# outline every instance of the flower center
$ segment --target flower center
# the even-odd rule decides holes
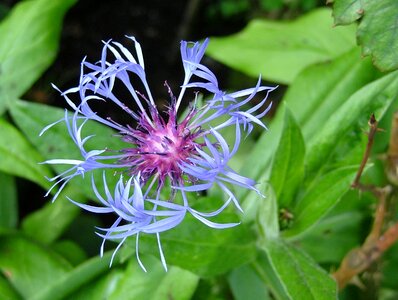
[[[127,154],[124,160],[131,164],[131,173],[136,174],[140,173],[143,181],[146,182],[150,177],[154,175],[158,176],[161,185],[167,177],[171,179],[172,183],[182,183],[183,172],[180,167],[181,163],[188,162],[188,158],[197,154],[197,147],[202,148],[202,144],[194,140],[198,138],[199,131],[192,132],[187,129],[187,124],[192,115],[188,117],[179,124],[175,121],[175,117],[169,115],[169,119],[167,123],[160,118],[156,118],[154,124],[150,125],[142,121],[140,129],[132,129],[131,134],[125,137],[126,141],[136,146],[123,151]]]
[[[164,172],[173,171],[174,167],[178,165],[179,162],[185,161],[192,151],[195,151],[193,142],[190,138],[190,133],[184,136],[181,132],[181,128],[173,129],[166,127],[148,134],[146,140],[141,146],[141,154],[145,156],[145,158],[150,160],[153,164],[158,166],[158,171]]]

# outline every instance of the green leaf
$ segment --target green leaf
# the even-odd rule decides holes
[[[287,103],[289,108],[294,114],[301,127],[306,142],[316,134],[324,125],[326,120],[344,104],[349,98],[353,94],[367,84],[380,77],[379,73],[373,66],[370,60],[361,58],[359,48],[356,47],[349,52],[341,56],[333,62],[311,67],[304,71],[297,79],[288,90],[284,98]]]
[[[107,273],[102,275],[81,287],[71,294],[68,295],[68,299],[79,299],[83,300],[88,299],[109,299],[109,295],[113,292],[117,284],[120,281],[125,271],[118,268],[113,268]]]
[[[276,273],[270,260],[263,249],[259,249],[257,259],[251,264],[258,274],[261,279],[270,290],[275,299],[280,300],[290,300],[293,299],[289,297],[284,286],[283,286],[281,281],[277,273]]]
[[[4,173],[0,172],[0,186],[1,190],[0,205],[0,227],[10,228],[14,228],[17,226],[18,218],[18,202],[16,186],[15,181],[13,177]]]
[[[227,229],[216,229],[210,228],[200,222],[189,215],[187,215],[184,220],[179,226],[160,235],[163,250],[168,264],[175,265],[204,277],[209,277],[225,273],[230,270],[236,267],[247,263],[255,258],[255,241],[253,233],[247,225],[241,224],[235,227]],[[157,242],[155,235],[142,235],[140,238],[140,252],[152,254],[159,258]],[[216,222],[224,223],[226,219],[231,217],[230,213],[223,211],[222,220],[217,220]],[[129,247],[136,247],[134,243]]]
[[[257,203],[260,202],[257,209],[257,223],[259,227],[260,236],[266,240],[278,237],[279,235],[278,207],[277,199],[273,190],[272,186],[267,183],[260,181],[259,190],[264,194],[266,198],[263,198],[257,195],[256,199]]]
[[[254,20],[240,33],[226,37],[216,37],[212,38],[206,53],[215,59],[250,76],[258,77],[260,73],[267,80],[289,84],[306,67],[312,64],[328,61],[352,49],[355,45],[355,26],[332,28],[331,10],[324,8],[314,11],[294,21],[280,21]]]
[[[347,253],[352,249],[359,246],[362,241],[361,237],[363,228],[364,214],[357,210],[358,211],[348,211],[329,217],[329,215],[318,223],[310,233],[300,240],[300,248],[305,251],[319,263],[329,264],[332,263],[338,265]],[[352,199],[348,199],[347,200],[352,201]]]
[[[37,0],[33,1],[23,1],[16,5],[8,16],[4,19],[0,25],[0,63],[1,68],[0,85],[0,113],[4,110],[7,99],[15,100],[14,98],[21,96],[41,75],[53,61],[57,51],[63,16],[68,9],[77,1],[75,0],[50,1],[44,0]]]
[[[301,72],[289,88],[286,93],[283,99],[287,104],[302,130],[306,145],[319,130],[324,127],[325,120],[329,119],[331,114],[339,109],[339,107],[345,103],[349,97],[364,85],[373,80],[377,74],[369,59],[360,59],[360,52],[358,47],[330,62],[311,66]],[[277,113],[269,127],[269,131],[263,133],[255,145],[244,164],[241,173],[252,178],[259,178],[263,176],[267,177],[271,165],[270,161],[276,150],[277,144],[280,139],[283,123],[283,111],[278,109]],[[243,191],[238,197],[242,197]]]
[[[45,159],[58,159],[62,158],[71,159],[82,159],[81,154],[78,148],[72,140],[64,123],[57,124],[51,128],[40,137],[39,134],[43,128],[52,123],[65,117],[65,110],[41,104],[18,100],[9,108],[14,121],[25,134],[31,143],[38,149]],[[92,121],[87,123],[83,131],[83,135],[95,135],[92,140],[88,141],[86,145],[88,150],[108,148],[106,149],[119,150],[126,144],[121,139],[115,136],[115,132],[111,129],[101,124]],[[79,188],[86,196],[94,198],[91,183],[91,177],[86,175],[84,179],[78,176],[68,184]],[[70,166],[56,165],[51,165],[58,174],[65,170]],[[96,173],[101,179],[96,181],[99,191],[102,191],[102,173]],[[118,180],[118,176],[109,176],[107,179],[110,186]]]
[[[385,287],[396,290],[396,282],[394,279],[396,275],[398,266],[398,244],[396,243],[393,245],[383,254],[383,261],[384,263],[381,268],[382,268],[382,279],[381,279],[383,287]],[[393,298],[388,298],[391,299],[395,299]]]
[[[398,2],[395,0],[385,0],[381,1],[367,0],[363,0],[363,5],[364,15],[358,28],[357,35],[359,44],[362,45],[362,51],[363,55],[371,55],[374,63],[380,70],[387,71],[396,70],[398,67],[398,27],[397,23],[398,7]]]
[[[141,269],[136,260],[132,258],[122,277],[117,283],[113,291],[107,299],[112,300],[125,299],[123,300],[146,299],[153,299],[166,300],[170,299],[179,300],[190,300],[199,282],[199,277],[188,271],[173,266],[166,272],[158,259],[150,256],[144,258],[148,272],[146,273]]]
[[[287,106],[285,106],[285,115],[281,138],[277,147],[272,165],[270,180],[271,184],[275,191],[276,197],[278,201],[279,207],[288,207],[292,201],[297,188],[303,178],[304,172],[305,145],[301,131],[296,121]]]
[[[66,187],[61,193],[58,200],[53,203],[49,202],[41,209],[35,211],[23,219],[22,228],[25,234],[45,244],[49,244],[56,240],[65,230],[79,213],[82,210],[77,206],[73,204],[64,197],[66,195],[72,199],[79,202],[83,203],[87,200],[77,190],[71,187]],[[43,226],[43,224],[51,224],[51,226]]]
[[[4,277],[0,275],[0,299],[13,300],[21,300],[22,298],[12,286]]]
[[[333,13],[335,25],[345,25],[350,24],[362,17],[363,13],[363,5],[362,0],[334,0],[333,9]]]
[[[281,240],[277,239],[275,240],[270,240],[262,244],[262,248],[268,258],[269,266],[264,266],[263,271],[267,273],[273,272],[277,279],[283,290],[283,294],[276,295],[278,299],[291,299],[322,300],[337,299],[337,289],[336,282],[306,254],[293,246]]]
[[[35,294],[35,296],[30,298],[32,300],[54,300],[63,299],[67,296],[78,290],[83,286],[89,283],[94,279],[108,271],[110,261],[113,251],[111,252],[104,253],[103,257],[97,256],[86,261],[66,274],[53,278],[52,282],[44,287],[42,287],[39,293]],[[117,267],[115,261],[112,267]]]
[[[52,245],[52,249],[63,257],[74,266],[75,266],[82,263],[87,259],[87,255],[84,251],[76,242],[68,240],[62,240]]]
[[[32,181],[40,185],[45,188],[49,188],[49,183],[45,180],[44,176],[50,176],[50,173],[47,167],[38,163],[43,161],[43,159],[39,153],[34,149],[20,132],[8,122],[3,119],[0,119],[0,171],[13,175],[22,177]]]
[[[33,299],[34,295],[42,291],[56,279],[66,274],[72,267],[59,256],[45,248],[27,239],[20,236],[2,235],[0,238],[0,270],[12,284],[17,291],[26,299]],[[43,224],[43,226],[51,226],[51,224]]]
[[[267,287],[256,272],[255,272],[254,268],[248,265],[246,265],[233,270],[229,275],[228,280],[229,284],[233,295],[235,300],[259,299],[266,300],[270,300],[271,298]]]
[[[297,206],[293,209],[294,221],[292,227],[283,234],[289,237],[302,234],[312,227],[335,206],[344,194],[348,191],[357,171],[358,166],[349,166],[340,168],[334,170],[312,183],[306,192],[298,202]]]
[[[350,148],[360,145],[363,135],[363,130],[367,130],[367,125],[370,115],[374,112],[376,119],[380,119],[390,105],[398,97],[398,73],[394,72],[379,79],[365,86],[354,94],[338,109],[325,121],[323,126],[311,140],[307,145],[308,150],[306,159],[308,176],[313,177],[329,164],[328,162],[332,163],[340,158],[348,153],[337,153],[341,157],[336,158],[336,151],[343,146],[351,142]],[[362,151],[357,154],[356,163],[360,162],[362,158]],[[356,145],[352,141],[357,141]]]

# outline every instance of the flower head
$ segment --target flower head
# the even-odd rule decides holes
[[[206,219],[220,213],[231,201],[241,211],[239,203],[233,192],[233,187],[237,186],[257,191],[255,181],[239,174],[229,167],[229,163],[238,150],[242,140],[241,135],[242,130],[249,134],[255,124],[266,128],[261,119],[270,108],[267,99],[269,93],[274,87],[261,86],[260,78],[255,87],[231,93],[227,93],[219,89],[217,78],[212,71],[201,63],[208,43],[208,38],[202,43],[181,42],[181,55],[185,75],[177,98],[172,92],[169,86],[165,84],[170,96],[170,102],[164,114],[159,111],[146,79],[144,60],[140,45],[133,36],[128,38],[134,43],[134,54],[119,43],[110,41],[104,43],[100,61],[94,64],[88,62],[84,59],[82,63],[79,85],[62,93],[74,113],[46,127],[44,131],[61,121],[66,123],[69,134],[81,153],[81,159],[56,159],[45,161],[50,164],[67,164],[73,166],[52,179],[56,185],[62,182],[61,189],[73,178],[96,169],[108,170],[117,168],[129,176],[125,183],[122,176],[115,188],[115,196],[111,195],[106,184],[105,197],[99,194],[93,179],[93,190],[103,207],[96,207],[75,203],[83,208],[96,213],[113,213],[119,216],[111,228],[105,229],[99,234],[105,239],[116,239],[121,240],[120,246],[128,236],[136,235],[138,248],[138,235],[142,232],[157,235],[162,259],[164,261],[160,244],[159,233],[179,225],[187,212],[210,227],[223,228],[233,226],[237,224],[217,224]],[[114,129],[125,144],[124,149],[110,149],[106,147],[90,150],[86,149],[86,142],[94,136],[82,136],[83,128],[88,121],[95,121]],[[220,209],[210,213],[199,212],[189,206],[187,193],[207,190],[214,185],[218,186],[226,194],[225,203]],[[131,120],[128,124],[121,124],[97,112],[94,107],[103,102],[113,103],[130,116]],[[221,131],[228,127],[233,127],[235,132],[235,142],[231,150]],[[120,99],[115,92],[115,84],[123,86],[131,99]],[[211,95],[202,106],[198,105],[197,96],[199,90]],[[180,108],[182,103],[190,105],[184,117]],[[263,97],[253,105],[249,105],[257,94]],[[78,94],[78,103],[74,102],[70,97],[74,94]],[[176,203],[175,193],[181,193],[180,203]],[[171,187],[171,193],[165,196],[163,191]],[[134,189],[133,196],[129,196],[130,188]],[[161,193],[166,201],[159,200]],[[141,88],[136,87],[137,79]]]

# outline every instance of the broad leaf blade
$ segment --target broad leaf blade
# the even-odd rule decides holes
[[[257,203],[256,209],[257,213],[257,223],[259,230],[260,236],[266,240],[276,238],[279,236],[278,206],[277,199],[272,186],[267,183],[263,181],[260,185],[259,189],[265,196],[265,198],[258,196],[253,200]]]
[[[68,264],[60,257],[31,241],[20,236],[2,235],[0,238],[0,270],[8,279],[19,293],[26,299],[33,299],[33,296],[41,291],[53,282],[53,280],[66,274],[72,267]],[[43,224],[43,226],[51,226],[51,224]]]
[[[147,263],[148,272],[146,273],[142,270],[136,261],[132,259],[120,280],[118,282],[112,294],[107,299],[111,300],[126,299],[124,300],[145,299],[153,299],[166,300],[170,299],[181,300],[190,300],[197,286],[199,279],[199,277],[188,271],[173,266],[166,272],[158,259],[153,257],[146,257],[145,260]]]
[[[363,5],[362,0],[334,0],[333,9],[333,13],[335,25],[345,25],[350,24],[362,17],[363,13]]]
[[[15,98],[20,96],[33,84],[53,61],[57,51],[63,16],[68,9],[77,1],[75,0],[50,1],[44,0],[36,0],[34,1],[24,1],[17,4],[6,18],[0,25],[0,62],[1,66],[0,87],[0,114],[4,108],[6,99],[14,100]]]
[[[0,201],[0,227],[9,228],[14,228],[17,226],[18,218],[18,209],[17,188],[13,177],[4,173],[0,172],[0,186],[1,190]]]
[[[363,0],[363,5],[364,15],[360,23],[357,34],[359,44],[363,46],[363,55],[371,55],[374,63],[380,70],[387,71],[396,70],[398,67],[398,27],[397,23],[398,7],[398,2],[395,0],[385,0],[381,1],[367,0]]]
[[[292,227],[283,234],[286,236],[296,236],[305,232],[311,228],[335,206],[344,194],[348,191],[357,171],[358,166],[349,166],[336,169],[325,175],[321,178],[312,183],[308,190],[299,201],[297,205],[293,210],[294,220]]]
[[[322,168],[326,168],[327,165],[341,159],[347,153],[337,153],[343,144],[349,144],[349,141],[357,141],[356,145],[351,143],[350,147],[353,148],[361,144],[363,133],[367,128],[368,119],[373,112],[376,116],[376,119],[380,119],[390,105],[398,97],[398,73],[394,72],[379,79],[367,85],[354,94],[336,111],[331,115],[313,139],[308,144],[308,150],[306,160],[308,171],[308,176],[311,177],[321,172]],[[359,151],[356,158],[356,162],[351,163],[360,163],[362,156]],[[336,158],[336,152],[339,157]]]
[[[38,164],[44,160],[40,155],[17,129],[9,123],[3,119],[0,119],[0,171],[13,175],[28,179],[40,185],[45,188],[48,188],[49,184],[45,179],[44,176],[50,176],[49,170],[46,166]]]
[[[67,273],[53,278],[50,284],[46,285],[45,288],[41,288],[40,292],[35,294],[35,296],[30,298],[32,300],[54,300],[63,299],[79,289],[83,286],[91,282],[95,278],[103,274],[109,270],[109,265],[112,254],[112,252],[106,252],[103,257],[97,256],[86,261]],[[116,267],[116,263],[114,263],[112,267]]]
[[[4,277],[0,276],[0,299],[13,300],[22,300],[22,299],[21,295],[17,293],[13,287]]]
[[[267,80],[289,84],[306,67],[312,64],[328,61],[348,51],[355,46],[355,26],[332,28],[333,22],[330,9],[318,9],[296,20],[289,22],[279,22],[263,20],[253,20],[242,32],[228,37],[212,38],[208,48],[207,54],[213,58],[231,67],[251,76],[258,77],[260,73]]]
[[[363,223],[366,216],[358,210],[353,211],[348,211],[332,216],[328,216],[320,221],[308,235],[300,239],[300,248],[307,252],[319,263],[329,264],[332,263],[338,265],[347,253],[352,249],[361,244],[362,240],[361,238],[363,229]],[[348,199],[347,200],[352,201],[352,199]]]
[[[227,229],[216,229],[210,228],[190,216],[186,216],[184,221],[179,226],[161,234],[160,235],[163,250],[168,264],[175,265],[204,277],[209,277],[222,274],[234,268],[249,262],[255,258],[255,241],[253,232],[245,224],[241,224],[235,227]],[[142,235],[140,238],[140,252],[152,254],[159,258],[158,247],[156,243],[156,237],[153,235]],[[227,212],[223,212],[223,218],[232,217]],[[221,219],[220,223],[224,223]]]
[[[51,202],[47,203],[43,208],[35,211],[23,219],[22,228],[25,234],[45,244],[49,244],[56,240],[65,230],[79,213],[82,210],[77,206],[73,204],[64,197],[66,195],[72,199],[79,202],[84,203],[86,200],[79,191],[71,187],[67,187],[61,193],[58,200],[53,203]],[[43,224],[53,224],[50,226],[43,226]]]
[[[345,103],[349,97],[364,85],[373,80],[376,76],[374,67],[369,59],[360,59],[360,52],[358,47],[350,52],[341,56],[336,60],[322,64],[310,66],[301,73],[289,88],[285,94],[284,99],[301,128],[307,146],[311,138],[324,126],[325,120],[329,119],[331,112],[337,111],[341,105]],[[270,170],[271,162],[271,157],[276,153],[277,143],[281,136],[283,120],[283,111],[279,109],[270,126],[270,130],[264,133],[257,142],[241,171],[245,175],[252,178],[267,177]]]
[[[280,295],[277,299],[286,299],[327,300],[331,299],[335,300],[337,297],[337,289],[336,282],[305,253],[281,240],[276,240],[268,241],[262,245],[262,249],[266,253],[271,269],[263,269],[267,272],[274,271],[286,295]]]
[[[266,300],[270,300],[271,298],[267,287],[256,272],[254,268],[248,265],[246,265],[233,270],[229,275],[228,280],[233,295],[235,300],[259,299]]]
[[[113,292],[116,286],[121,279],[125,271],[118,268],[112,268],[109,272],[101,275],[96,278],[90,282],[81,287],[74,292],[69,295],[67,299],[109,299],[109,295]]]
[[[294,195],[298,186],[304,175],[304,168],[305,146],[301,131],[296,121],[287,106],[285,106],[285,115],[281,138],[278,146],[276,150],[272,165],[270,180],[271,184],[275,191],[276,197],[280,208],[287,207],[292,203]]]

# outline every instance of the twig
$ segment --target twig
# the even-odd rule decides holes
[[[364,155],[357,173],[351,187],[363,191],[371,191],[379,201],[376,210],[373,225],[371,231],[362,246],[351,250],[344,258],[336,272],[333,275],[340,289],[344,288],[354,277],[368,268],[394,243],[398,240],[398,222],[387,229],[383,235],[382,232],[383,226],[385,222],[387,199],[391,194],[393,190],[390,184],[383,188],[372,185],[365,185],[360,183],[360,179],[362,175],[365,166],[369,158],[370,152],[373,145],[375,135],[378,130],[378,123],[372,113],[369,122],[370,129],[368,135],[368,141]]]
[[[364,169],[369,158],[370,152],[373,145],[374,139],[374,137],[378,129],[378,127],[377,129],[378,123],[375,118],[374,114],[372,114],[370,118],[368,123],[370,127],[370,129],[368,135],[368,141],[364,155],[357,173],[353,183],[351,185],[352,188],[357,188],[362,186],[359,182],[362,175]]]
[[[391,133],[389,147],[387,154],[387,176],[390,182],[398,186],[398,112],[396,112],[393,117]]]
[[[351,250],[344,258],[338,269],[333,275],[337,282],[340,289],[344,288],[352,278],[365,270],[379,258],[394,242],[398,240],[398,223],[389,228],[383,235],[381,235],[386,209],[386,199],[391,193],[392,189],[388,186],[385,188],[380,190],[380,195],[379,202],[377,206],[376,213],[371,231],[361,247]]]

